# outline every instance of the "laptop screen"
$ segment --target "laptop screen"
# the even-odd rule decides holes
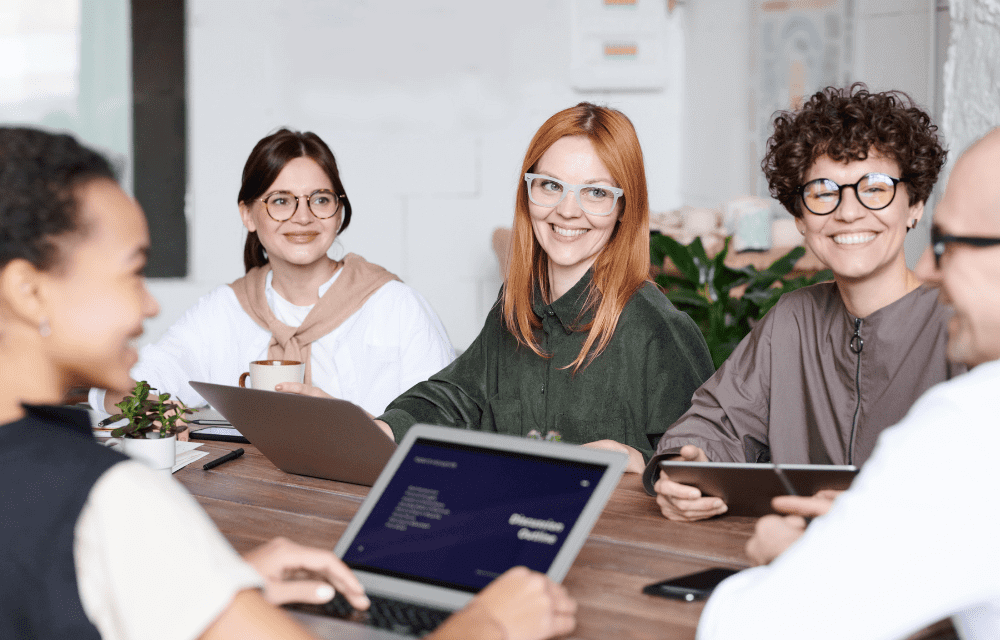
[[[522,565],[545,574],[603,476],[608,466],[417,438],[415,442],[342,557],[351,568],[476,593],[510,567]]]

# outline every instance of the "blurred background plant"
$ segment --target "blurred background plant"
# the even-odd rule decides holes
[[[666,235],[652,235],[651,240],[651,262],[657,268],[655,280],[675,306],[692,317],[705,337],[716,368],[720,366],[764,314],[773,307],[783,294],[805,286],[834,279],[831,270],[824,270],[809,276],[788,277],[797,262],[805,253],[804,247],[796,247],[763,270],[750,266],[734,269],[724,264],[732,237],[727,237],[721,250],[713,257],[709,257],[699,237],[686,246]],[[664,258],[669,258],[680,275],[663,271]]]

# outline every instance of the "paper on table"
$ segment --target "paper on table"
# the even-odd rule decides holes
[[[208,452],[195,451],[204,443],[199,443],[180,441],[175,441],[175,465],[171,468],[171,473],[175,473],[186,466],[208,455]],[[111,448],[115,448],[120,449],[120,438],[109,438],[105,445]]]
[[[191,442],[177,441],[176,444],[175,464],[172,468],[172,473],[175,473],[182,468],[208,455],[208,452],[196,451],[203,443],[195,443]]]

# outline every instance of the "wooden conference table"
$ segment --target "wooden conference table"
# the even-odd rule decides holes
[[[654,500],[646,495],[636,474],[627,474],[621,481],[563,583],[579,604],[578,623],[572,638],[603,640],[610,638],[660,639],[693,638],[703,604],[668,600],[640,593],[647,583],[716,566],[739,568],[748,566],[743,548],[753,528],[753,518],[725,517],[692,525],[668,522],[659,514]],[[206,472],[201,464],[241,445],[208,442],[200,449],[211,454],[174,474],[196,498],[237,551],[245,552],[280,534],[302,544],[332,549],[368,491],[367,487],[288,474],[277,469],[251,445],[243,445],[246,455]]]
[[[749,564],[742,549],[753,530],[755,519],[727,516],[697,523],[674,523],[662,518],[653,499],[646,495],[636,474],[624,475],[563,583],[578,603],[577,627],[569,638],[603,640],[614,638],[673,640],[693,638],[703,604],[668,600],[643,594],[640,589],[648,583],[717,566],[741,569]],[[241,445],[207,441],[201,449],[211,454],[173,475],[193,494],[231,544],[242,554],[279,535],[303,544],[332,549],[366,495],[368,487],[288,474],[280,471],[251,445],[243,445],[246,455],[206,472],[201,465]],[[924,640],[955,637],[950,621],[945,620],[914,635],[911,640]],[[324,636],[322,619],[313,619],[312,632]]]

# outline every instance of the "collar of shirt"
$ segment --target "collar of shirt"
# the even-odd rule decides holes
[[[584,309],[592,280],[593,266],[580,278],[581,279],[562,296],[551,304],[545,304],[540,286],[536,282],[533,300],[533,311],[543,322],[544,328],[546,318],[557,321],[566,334],[572,333],[575,328],[585,325],[591,321],[596,311],[595,307]]]
[[[63,426],[69,431],[92,439],[90,419],[86,411],[78,409],[58,406],[22,404],[27,415],[13,424],[24,421],[27,425],[34,425],[48,423],[58,423]]]

